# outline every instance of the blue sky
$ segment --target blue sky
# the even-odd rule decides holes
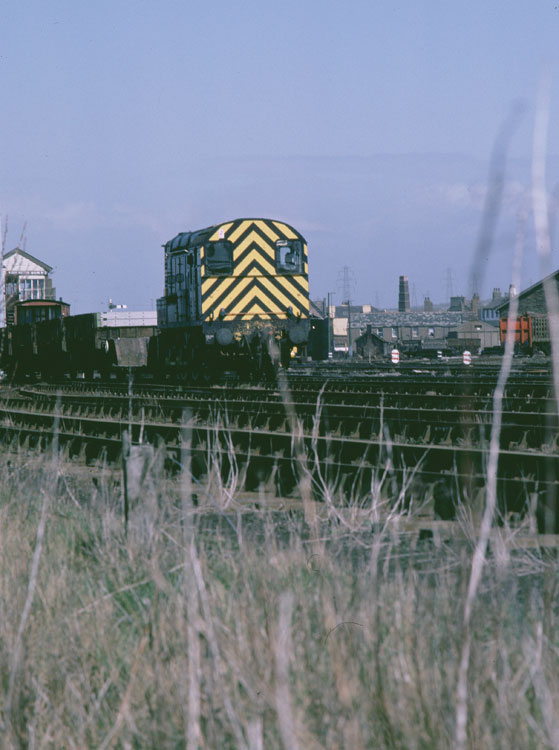
[[[0,81],[3,110],[0,146],[0,214],[8,219],[7,250],[17,245],[23,232],[26,250],[54,266],[56,288],[77,313],[105,308],[109,296],[134,308],[151,308],[163,288],[162,244],[177,233],[241,216],[264,216],[289,221],[308,238],[312,295],[321,298],[331,290],[341,302],[340,269],[351,267],[354,299],[387,307],[397,304],[398,275],[407,274],[418,303],[427,292],[434,301],[444,301],[450,268],[454,293],[470,294],[469,275],[487,188],[488,163],[495,138],[515,102],[522,102],[525,111],[510,144],[503,203],[490,258],[479,275],[482,297],[494,287],[508,288],[517,208],[530,192],[530,165],[535,102],[544,65],[551,73],[548,187],[551,193],[559,179],[559,136],[557,99],[559,95],[559,0],[473,0],[469,3],[409,0],[397,3],[368,0],[255,2],[141,0],[5,1],[0,28]],[[523,286],[540,277],[532,236],[528,232]],[[559,265],[557,241],[553,239],[554,265]]]

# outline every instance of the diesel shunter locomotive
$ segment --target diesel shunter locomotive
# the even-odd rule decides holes
[[[267,219],[237,219],[197,231],[181,233],[164,245],[165,293],[157,302],[159,333],[150,346],[150,365],[161,371],[195,379],[215,371],[235,370],[241,373],[265,374],[280,363],[287,367],[293,350],[303,354],[309,335],[309,296],[307,246],[301,234],[284,222]]]

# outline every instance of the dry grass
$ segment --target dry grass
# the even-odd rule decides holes
[[[214,513],[194,510],[187,491],[162,491],[163,483],[146,479],[143,496],[131,509],[125,531],[120,490],[107,481],[71,480],[57,476],[64,468],[45,461],[3,463],[0,491],[0,574],[1,746],[8,748],[317,748],[444,748],[452,745],[455,730],[456,688],[464,630],[463,614],[474,543],[434,544],[383,526],[373,497],[361,501],[361,514],[342,518],[335,508],[307,523],[304,513],[241,512],[229,493],[212,497]],[[533,551],[502,554],[497,549],[487,557],[470,620],[467,745],[472,748],[537,748],[558,747],[559,639],[556,560]]]

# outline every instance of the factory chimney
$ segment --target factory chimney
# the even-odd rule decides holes
[[[399,312],[410,312],[410,301],[408,280],[408,276],[399,276],[399,303],[398,308]]]
[[[479,315],[480,299],[479,294],[478,296],[477,292],[473,294],[471,304],[471,312],[477,316]]]

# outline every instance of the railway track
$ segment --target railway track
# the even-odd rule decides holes
[[[202,388],[169,385],[76,383],[25,386],[16,391],[6,389],[0,404],[0,434],[5,440],[38,447],[49,445],[54,434],[68,457],[92,463],[99,460],[117,462],[121,456],[124,432],[133,444],[163,445],[169,471],[180,465],[187,435],[194,476],[201,477],[218,467],[224,482],[233,475],[250,492],[263,487],[284,497],[296,494],[302,471],[310,477],[317,498],[326,491],[351,499],[379,491],[408,498],[425,494],[425,485],[431,485],[440,509],[458,494],[467,502],[483,492],[493,411],[492,401],[496,373],[471,371],[450,378],[444,370],[416,373],[371,372],[357,375],[352,370],[343,377],[295,371],[277,387],[226,385]],[[499,494],[503,508],[521,510],[527,498],[556,496],[559,488],[557,414],[548,373],[518,372],[512,376],[505,394],[499,465]]]

